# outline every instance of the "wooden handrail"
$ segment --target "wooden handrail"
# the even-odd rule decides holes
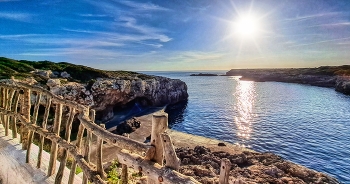
[[[93,134],[102,139],[108,143],[118,145],[120,148],[129,150],[130,152],[139,154],[139,155],[143,156],[147,159],[152,157],[154,153],[154,147],[150,145],[147,145],[131,139],[127,138],[127,137],[114,134],[106,130],[90,121],[85,117],[83,115],[79,115],[79,117],[78,117],[85,128],[92,132]]]
[[[55,183],[61,183],[63,175],[63,170],[67,160],[68,154],[74,158],[69,178],[69,183],[73,183],[75,174],[75,169],[77,165],[83,170],[84,177],[83,182],[87,184],[87,180],[94,183],[106,183],[102,164],[102,151],[103,141],[120,147],[116,152],[119,162],[123,164],[123,183],[127,183],[127,167],[135,167],[142,168],[143,172],[151,182],[157,181],[165,183],[199,183],[191,177],[185,176],[176,171],[179,167],[179,161],[172,146],[170,137],[166,134],[162,134],[167,128],[167,115],[162,114],[155,114],[152,120],[156,122],[152,127],[152,136],[154,140],[151,145],[139,142],[120,135],[116,135],[106,130],[102,127],[94,123],[94,111],[90,111],[89,107],[61,98],[46,90],[40,87],[19,83],[6,84],[0,82],[0,121],[4,126],[6,133],[11,127],[13,137],[17,136],[17,120],[19,120],[21,140],[24,149],[28,149],[26,157],[28,163],[30,155],[30,146],[33,140],[33,133],[39,134],[40,138],[37,167],[40,168],[41,163],[44,139],[48,139],[52,141],[48,172],[48,176],[53,175],[55,172],[58,148],[62,149],[63,156],[59,159],[61,163],[55,179]],[[86,129],[89,138],[93,135],[97,136],[98,144],[97,148],[98,158],[97,167],[94,167],[89,158],[90,154],[89,141],[85,143],[85,147],[81,145],[83,134]],[[80,124],[76,143],[71,143],[70,140],[72,122],[75,117],[80,121]],[[66,109],[69,109],[64,138],[60,137],[60,128],[63,120],[62,116]],[[53,130],[48,131],[47,126],[51,108],[55,108],[54,119]],[[45,108],[41,125],[37,125],[39,107],[42,104]],[[168,164],[163,167],[163,152],[171,154],[165,156]],[[31,104],[31,99],[35,99],[35,103]],[[163,126],[161,128],[157,127],[159,125]],[[34,94],[35,98],[31,98]],[[85,150],[84,154],[81,150]]]
[[[71,144],[62,138],[60,137],[55,133],[50,132],[36,125],[29,122],[21,115],[19,115],[10,111],[0,108],[0,113],[1,115],[5,115],[15,117],[19,119],[21,124],[25,126],[30,130],[37,133],[46,138],[49,139],[56,144],[68,151],[74,158],[82,169],[85,175],[86,174],[87,174],[89,179],[95,183],[105,183],[102,179],[98,178],[97,175],[96,171],[84,160],[83,155],[79,154],[79,152],[76,146]]]
[[[3,87],[20,91],[24,89],[29,89],[36,92],[40,93],[52,99],[52,102],[57,103],[59,103],[66,106],[75,108],[76,109],[79,111],[83,111],[89,109],[89,108],[70,100],[63,99],[63,97],[58,97],[58,96],[43,88],[38,86],[34,86],[36,87],[26,84],[17,82],[12,85],[3,83],[0,82],[0,87]]]

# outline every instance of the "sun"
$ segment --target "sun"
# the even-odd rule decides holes
[[[258,36],[260,31],[260,23],[258,18],[251,14],[246,14],[248,15],[240,15],[236,21],[234,22],[233,23],[233,27],[235,34],[241,38],[254,38]]]

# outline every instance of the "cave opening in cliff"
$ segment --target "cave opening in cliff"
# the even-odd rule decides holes
[[[127,103],[120,102],[112,105],[107,106],[104,110],[96,111],[96,123],[103,123],[105,124],[107,129],[117,125],[124,121],[136,116],[139,116],[149,111],[149,109],[154,106],[153,105],[152,101],[147,98],[143,97],[139,97],[132,100]]]
[[[113,108],[113,110],[114,114],[118,114],[122,113],[125,115],[134,115],[144,111],[144,110],[153,105],[151,101],[148,99],[144,97],[138,97],[140,98],[136,98],[129,102],[125,104],[116,104]]]

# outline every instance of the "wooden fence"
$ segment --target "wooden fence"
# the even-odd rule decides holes
[[[79,166],[83,172],[83,184],[90,182],[95,183],[106,183],[106,173],[104,173],[102,159],[102,152],[103,142],[116,145],[120,148],[116,153],[118,162],[122,164],[122,183],[127,183],[128,168],[132,168],[147,176],[147,183],[200,183],[191,177],[183,175],[177,171],[180,165],[180,161],[177,157],[169,135],[165,131],[168,127],[168,118],[166,113],[155,113],[152,118],[151,143],[147,144],[141,143],[123,136],[116,135],[104,129],[104,125],[100,126],[94,123],[95,115],[95,111],[91,110],[87,107],[68,100],[63,99],[42,88],[31,86],[27,84],[13,82],[10,84],[0,83],[0,121],[5,129],[5,135],[9,136],[11,130],[13,139],[19,134],[22,145],[22,149],[27,150],[26,155],[26,162],[29,162],[31,146],[33,141],[34,133],[39,135],[39,151],[37,161],[37,167],[40,168],[42,164],[42,156],[45,138],[51,141],[50,158],[47,176],[51,176],[56,174],[55,183],[61,183],[64,171],[67,161],[68,155],[74,159],[71,168],[69,179],[70,184],[74,181],[76,167]],[[90,162],[90,146],[93,136],[97,136],[96,163]],[[227,161],[223,160],[220,175],[220,183],[228,183]],[[78,123],[75,121],[80,121],[75,143],[70,142],[73,122]],[[60,163],[57,173],[55,170],[57,159]],[[83,135],[87,136],[83,142]],[[58,152],[62,155],[58,159]]]

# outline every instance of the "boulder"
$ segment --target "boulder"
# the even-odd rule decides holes
[[[62,71],[60,75],[62,76],[60,77],[66,78],[70,78],[71,77],[70,74],[69,74],[65,71],[63,73]]]
[[[335,89],[337,91],[345,94],[350,95],[350,77],[346,77],[344,76],[342,77],[338,77],[336,82]]]
[[[36,75],[37,75],[47,78],[53,78],[58,77],[50,70],[38,70],[38,69],[32,72]]]
[[[122,135],[126,133],[128,134],[133,132],[138,128],[140,128],[141,122],[137,120],[134,118],[131,119],[126,121],[117,126],[117,129],[113,132],[119,135]]]
[[[59,87],[61,84],[60,79],[49,79],[46,84],[49,88]]]

